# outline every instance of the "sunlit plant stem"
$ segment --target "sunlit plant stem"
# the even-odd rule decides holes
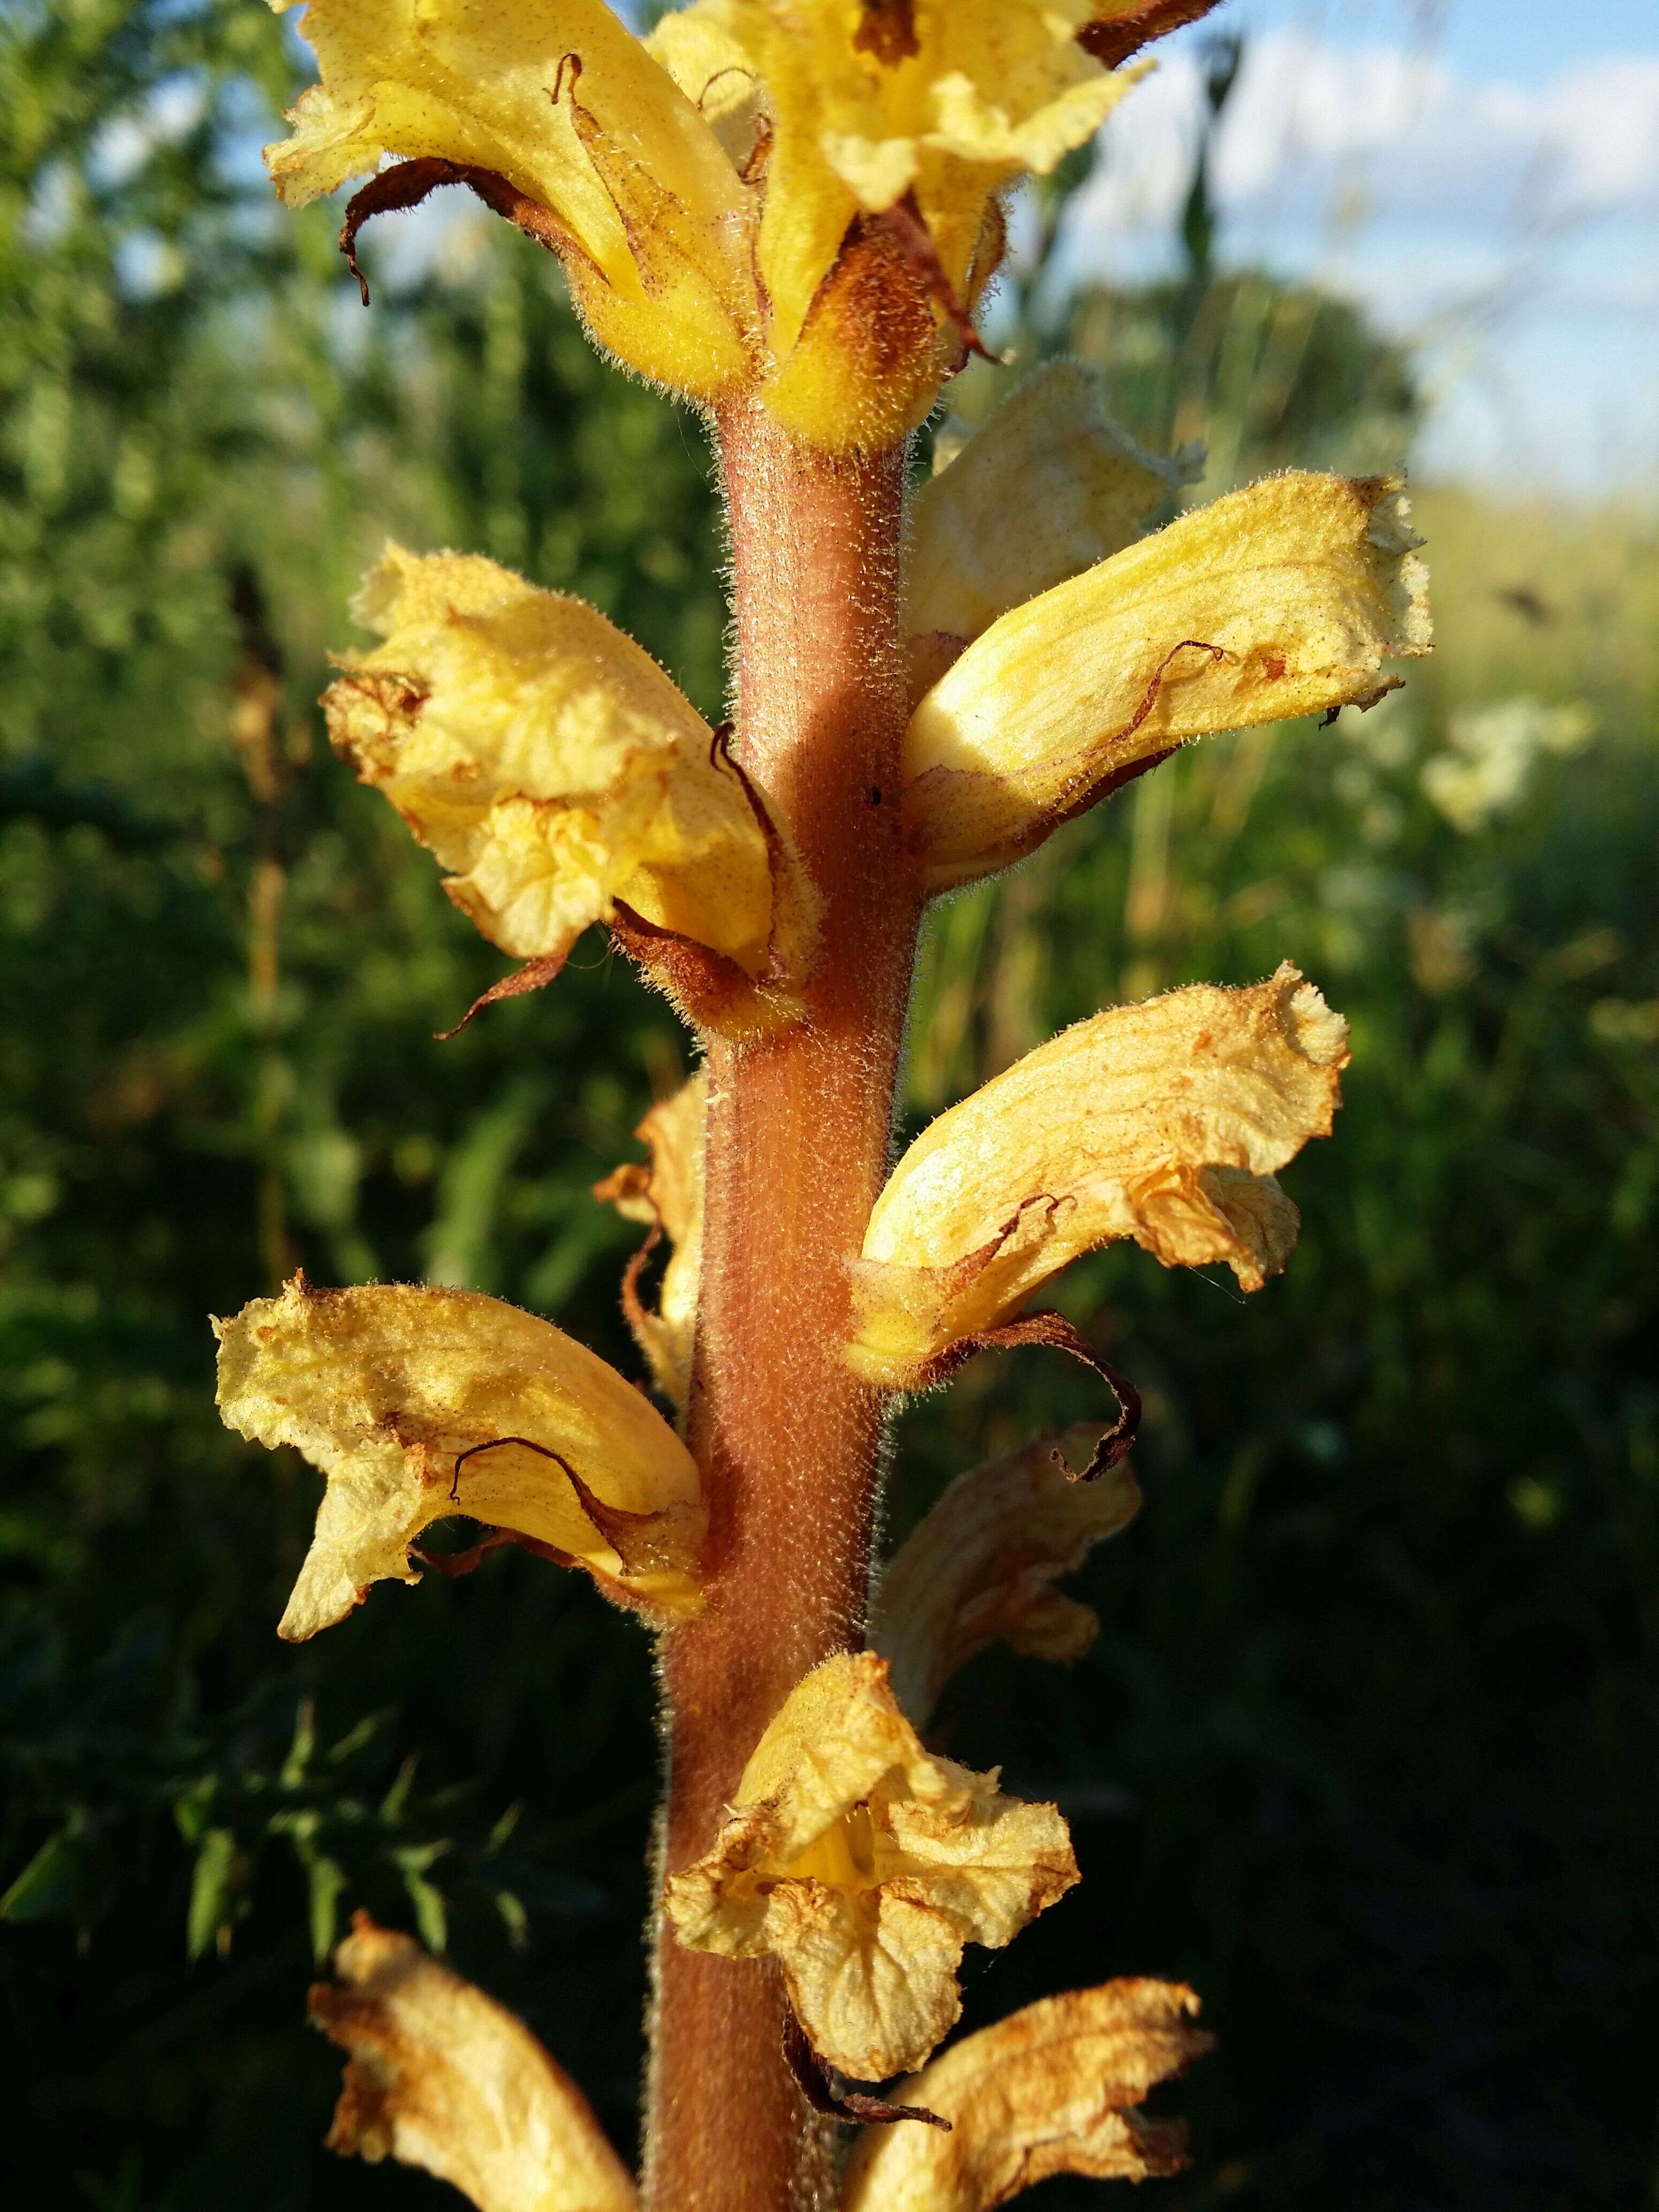
[[[889,1162],[895,1083],[920,902],[899,844],[898,750],[906,720],[899,593],[903,451],[836,459],[799,445],[755,409],[732,409],[718,424],[731,537],[738,712],[744,765],[776,800],[824,900],[818,965],[801,1024],[744,1049],[710,1041],[706,1229],[689,1433],[710,1509],[706,1611],[665,1639],[666,1864],[676,1868],[706,1849],[755,1742],[795,1682],[830,1652],[862,1644],[883,1415],[882,1394],[854,1378],[840,1355],[848,1330],[849,1270]],[[782,2060],[783,1995],[775,1971],[734,1972],[727,1961],[682,1949],[665,1930],[659,1944],[646,2179],[647,2202],[660,2208],[786,2205],[817,2132]]]

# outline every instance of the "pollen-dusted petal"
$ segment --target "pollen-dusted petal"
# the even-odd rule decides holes
[[[349,2056],[326,2148],[376,2163],[388,2155],[453,2185],[483,2212],[633,2212],[635,2189],[581,2092],[519,2019],[432,1957],[410,1937],[380,1927],[361,1911],[334,1957],[337,1982],[314,1984],[307,2006],[309,2020]]]
[[[292,137],[265,149],[279,195],[297,206],[377,169],[383,155],[447,161],[502,179],[550,216],[580,301],[601,338],[647,374],[708,398],[746,374],[754,305],[741,186],[714,133],[667,75],[600,0],[520,0],[511,8],[470,8],[433,0],[310,0],[300,28],[317,53],[321,77],[289,114]]]
[[[957,1478],[941,1496],[885,1569],[879,1585],[871,1626],[871,1642],[890,1662],[895,1694],[918,1726],[926,1726],[945,1684],[971,1657],[996,1642],[1053,1663],[1070,1664],[1091,1648],[1100,1626],[1092,1608],[1054,1589],[1054,1579],[1079,1567],[1092,1546],[1125,1528],[1139,1509],[1141,1494],[1127,1465],[1118,1462],[1091,1484],[1070,1480],[1054,1452],[1081,1466],[1093,1449],[1097,1430],[1085,1424],[1056,1442],[1053,1431]]]
[[[957,652],[1003,614],[1125,548],[1151,511],[1196,473],[1196,448],[1167,462],[1150,458],[1113,422],[1106,406],[1104,378],[1085,364],[1060,360],[1036,370],[915,499],[907,568],[907,620],[913,642],[946,639]]]
[[[214,1326],[220,1341],[218,1407],[227,1425],[252,1441],[295,1447],[327,1478],[314,1538],[277,1632],[300,1641],[344,1618],[376,1580],[419,1581],[409,1549],[431,1522],[460,1513],[553,1550],[622,1600],[664,1614],[696,1610],[705,1515],[696,1466],[684,1445],[642,1395],[603,1361],[550,1323],[481,1293],[404,1285],[317,1291],[296,1277],[277,1297],[258,1299]]]
[[[1212,2047],[1213,2039],[1191,2024],[1199,1999],[1184,1985],[1127,1978],[1043,2001],[963,2040],[894,2094],[950,2121],[950,2130],[899,2126],[867,2130],[854,2147],[842,2195],[842,2212],[987,2212],[1042,2180],[1061,2173],[1133,2180],[1176,2173],[1187,2164],[1183,2129],[1178,2122],[1151,2119],[1136,2110],[1152,2087],[1176,2075]]]
[[[1193,738],[1375,699],[1385,657],[1426,653],[1431,642],[1425,578],[1399,481],[1287,472],[1219,499],[1000,617],[959,657],[917,706],[904,741],[906,835],[928,888],[938,890],[992,872],[1032,849],[1135,767]]]
[[[651,1148],[650,1165],[624,1164],[593,1187],[594,1197],[614,1204],[625,1218],[648,1224],[668,1240],[672,1250],[662,1276],[656,1313],[645,1309],[634,1287],[632,1269],[624,1283],[624,1311],[660,1390],[678,1407],[684,1407],[689,1391],[701,1262],[707,1074],[701,1069],[669,1098],[654,1106],[639,1123],[635,1135]]]
[[[324,700],[332,744],[363,781],[380,788],[447,872],[447,893],[492,943],[520,958],[560,957],[589,923],[615,919],[620,906],[647,927],[708,949],[754,980],[780,984],[776,923],[784,911],[811,913],[787,835],[694,708],[647,654],[586,603],[540,589],[480,556],[411,554],[389,544],[356,602],[357,617],[386,641],[369,653],[348,656]],[[800,920],[786,956],[802,954]]]
[[[902,1158],[872,1211],[854,1274],[855,1329],[848,1361],[866,1379],[899,1388],[918,1387],[945,1370],[952,1349],[1005,1322],[1040,1285],[1082,1253],[1129,1236],[1168,1266],[1227,1263],[1248,1291],[1282,1267],[1294,1244],[1297,1214],[1271,1178],[1312,1137],[1328,1134],[1347,1053],[1346,1024],[1288,963],[1267,981],[1242,990],[1194,985],[1139,1005],[1113,1008],[1062,1032],[936,1120]]]
[[[761,1738],[711,1850],[667,1881],[665,1904],[682,1945],[734,1958],[776,1957],[800,2023],[821,2059],[861,2080],[879,2080],[920,2061],[948,2031],[961,2009],[956,1974],[966,1942],[1000,1947],[1078,1879],[1065,1823],[1053,1806],[1027,1804],[1000,1795],[995,1780],[927,1753],[893,1698],[884,1661],[866,1651],[830,1659],[799,1684]]]

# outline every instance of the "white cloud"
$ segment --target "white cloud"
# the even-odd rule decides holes
[[[1449,228],[1508,222],[1532,227],[1589,216],[1641,213],[1659,204],[1659,61],[1607,56],[1538,88],[1467,82],[1432,57],[1385,47],[1340,48],[1297,32],[1266,35],[1251,46],[1220,132],[1214,173],[1218,196],[1231,216],[1248,222],[1270,214],[1328,222],[1342,206],[1361,205],[1372,219],[1433,216]],[[1173,57],[1125,102],[1105,129],[1106,162],[1078,214],[1079,228],[1099,240],[1173,223],[1184,193],[1203,100],[1199,65],[1187,52]]]
[[[1604,468],[1595,421],[1610,409],[1659,452],[1659,59],[1609,54],[1534,86],[1469,78],[1433,55],[1395,46],[1342,46],[1298,30],[1261,34],[1250,45],[1214,151],[1213,174],[1224,260],[1260,263],[1347,290],[1395,330],[1455,347],[1472,379],[1502,370],[1513,398],[1484,444],[1494,464],[1588,478]],[[1103,163],[1072,214],[1066,252],[1073,270],[1131,280],[1170,263],[1205,103],[1200,65],[1191,48],[1172,55],[1118,110],[1105,129]],[[1448,387],[1449,411],[1468,416],[1468,405]]]

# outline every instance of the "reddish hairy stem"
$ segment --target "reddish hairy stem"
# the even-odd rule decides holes
[[[680,1869],[708,1847],[760,1733],[802,1674],[836,1650],[862,1644],[883,1416],[882,1396],[854,1379],[839,1358],[849,1317],[848,1271],[888,1164],[894,1089],[920,903],[899,838],[897,762],[906,713],[899,601],[902,453],[836,459],[792,443],[757,410],[742,409],[719,421],[732,534],[741,761],[780,805],[825,902],[820,958],[805,1024],[760,1045],[710,1048],[704,1251],[688,1435],[710,1497],[709,1586],[704,1614],[664,1638],[669,1781],[662,1839],[666,1868]],[[784,2060],[782,1992],[770,1966],[684,1952],[665,1929],[659,1934],[645,2176],[649,2212],[781,2212],[809,2200],[823,2172],[829,2124],[813,2115]]]

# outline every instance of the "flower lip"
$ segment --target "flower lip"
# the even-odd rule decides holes
[[[549,1323],[479,1293],[398,1285],[319,1291],[297,1276],[277,1298],[260,1299],[219,1322],[219,1407],[227,1425],[255,1441],[296,1447],[327,1479],[314,1538],[278,1630],[299,1641],[345,1617],[376,1580],[419,1581],[410,1550],[427,1527],[459,1512],[585,1569],[609,1595],[658,1616],[694,1612],[701,1601],[700,1548],[706,1518],[696,1463],[641,1395],[601,1360]]]
[[[832,1658],[806,1676],[781,1706],[744,1771],[734,1803],[708,1851],[668,1879],[664,1901],[682,1945],[731,1957],[776,1957],[795,2013],[818,2058],[860,2081],[879,2081],[918,2061],[946,2032],[960,2009],[956,1973],[967,1941],[999,1948],[1078,1878],[1064,1823],[1053,1806],[1024,1804],[999,1794],[996,1776],[977,1774],[927,1752],[891,1695],[885,1661],[866,1651]]]

